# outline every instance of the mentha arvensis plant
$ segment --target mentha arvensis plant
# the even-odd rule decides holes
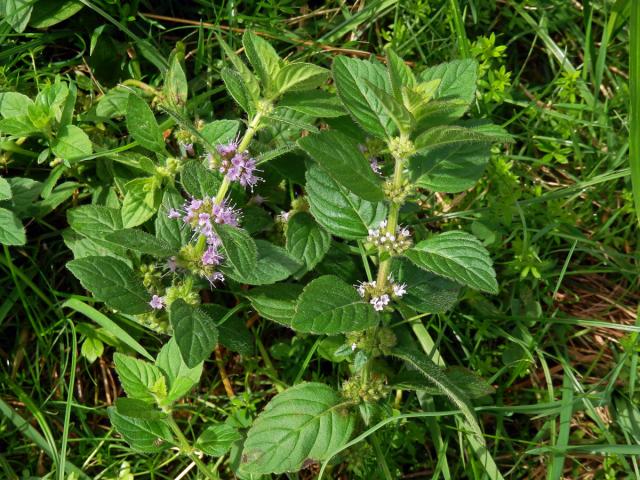
[[[101,197],[70,212],[68,242],[77,257],[67,265],[85,288],[112,310],[163,336],[166,342],[155,359],[133,338],[130,343],[144,359],[116,352],[113,359],[126,396],[108,411],[112,424],[133,449],[147,454],[173,448],[190,457],[207,478],[217,478],[214,470],[231,449],[230,466],[241,479],[294,471],[320,463],[320,476],[349,449],[365,441],[380,453],[379,425],[429,414],[402,407],[402,391],[446,397],[456,411],[455,420],[468,444],[495,478],[501,477],[487,450],[470,398],[490,394],[491,388],[467,369],[447,370],[421,318],[453,308],[463,288],[496,294],[498,287],[491,259],[479,239],[457,227],[442,225],[437,231],[426,229],[417,200],[428,192],[459,192],[471,187],[482,174],[493,143],[510,141],[502,128],[482,120],[461,120],[474,100],[477,64],[470,60],[454,61],[415,73],[390,49],[385,63],[337,56],[330,71],[313,64],[283,60],[266,41],[248,32],[242,40],[249,67],[222,39],[218,39],[230,63],[220,73],[227,91],[243,112],[242,119],[197,120],[179,54],[172,57],[162,90],[135,82],[127,91],[125,115],[135,154],[114,153],[112,161],[132,167]],[[277,384],[278,392],[245,430],[228,423],[190,425],[188,436],[172,415],[177,402],[197,385],[207,361],[218,344],[245,355],[246,331],[242,315],[252,313],[303,336],[326,336],[333,342],[332,359],[343,364],[339,378],[304,383],[304,367],[293,385]],[[173,126],[173,142],[168,142],[162,132]],[[393,478],[383,461],[383,474]],[[158,109],[159,124],[150,103]]]

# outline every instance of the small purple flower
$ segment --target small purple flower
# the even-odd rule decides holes
[[[382,171],[381,172],[381,167],[377,158],[373,156],[370,160],[370,165],[373,172],[379,175],[381,175]]]
[[[182,146],[187,156],[194,156],[195,153],[193,143],[183,143]]]
[[[390,298],[388,294],[383,294],[377,297],[374,297],[370,300],[370,304],[373,305],[374,310],[378,311],[382,311],[389,303],[390,302]]]
[[[233,156],[236,152],[238,147],[238,142],[234,140],[226,144],[221,144],[216,147],[217,152],[222,156],[225,157]]]
[[[171,208],[168,213],[168,218],[173,219],[177,219],[181,218],[182,215],[181,214],[177,209],[173,208]]]
[[[177,261],[175,256],[171,256],[167,261],[166,266],[169,270],[171,272],[176,272],[177,268]]]
[[[220,272],[214,272],[214,273],[207,278],[207,279],[213,287],[213,282],[224,282],[225,278],[223,274]]]
[[[402,297],[405,293],[406,295],[406,285],[407,284],[404,283],[400,284],[393,284],[393,294],[397,297]]]
[[[207,266],[210,265],[218,265],[222,262],[223,258],[221,254],[217,251],[217,247],[213,246],[214,245],[209,245],[209,246],[202,256],[201,260],[203,265]]]
[[[213,204],[211,212],[215,223],[220,224],[225,224],[230,225],[235,227],[239,226],[239,220],[240,212],[227,204],[226,200],[219,204]]]
[[[152,308],[156,310],[160,310],[165,307],[165,300],[164,298],[154,294],[149,304]]]

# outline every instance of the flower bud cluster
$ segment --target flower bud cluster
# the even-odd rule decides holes
[[[362,350],[368,353],[372,357],[376,357],[382,355],[390,355],[392,349],[397,343],[397,338],[393,331],[389,328],[384,327],[360,332],[354,332],[347,334],[346,340],[353,351],[358,350]]]
[[[216,152],[208,154],[209,168],[218,171],[223,174],[232,182],[237,182],[242,186],[252,188],[262,180],[255,175],[256,170],[256,160],[250,157],[249,153],[247,150],[240,152],[238,142],[234,140],[226,144],[221,144],[216,147]]]
[[[414,145],[411,140],[405,137],[400,136],[391,138],[388,143],[389,151],[392,156],[397,159],[406,159],[415,154],[416,150]]]
[[[384,286],[379,286],[375,280],[370,282],[360,282],[356,287],[357,292],[363,299],[371,304],[376,311],[383,311],[387,305],[388,306],[392,299],[400,299],[406,292],[406,284],[402,283],[394,283],[392,277],[389,277]]]
[[[176,140],[181,148],[184,149],[184,153],[189,156],[193,156],[195,153],[194,148],[194,144],[197,139],[192,133],[187,130],[183,129],[179,129],[173,134]]]
[[[345,398],[356,403],[364,402],[371,403],[379,401],[387,395],[389,389],[386,383],[386,379],[382,376],[373,373],[366,381],[359,375],[352,377],[343,383],[342,388],[342,393]]]
[[[401,205],[401,204],[405,203],[406,199],[413,193],[414,187],[407,179],[403,180],[402,184],[398,186],[395,183],[392,179],[386,180],[383,185],[383,191],[387,200],[393,203]]]
[[[408,229],[400,226],[396,227],[395,232],[389,232],[387,222],[388,221],[384,220],[379,224],[378,228],[373,229],[369,229],[368,233],[367,242],[373,245],[383,252],[387,252],[393,255],[400,255],[412,246],[412,241],[411,235]]]

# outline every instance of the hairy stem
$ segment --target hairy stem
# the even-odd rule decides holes
[[[211,480],[218,480],[218,476],[211,472],[207,466],[195,452],[195,450],[187,439],[171,414],[169,414],[166,419],[168,424],[178,440],[182,452],[189,457],[189,459],[193,461],[201,472],[205,475],[205,477]]]

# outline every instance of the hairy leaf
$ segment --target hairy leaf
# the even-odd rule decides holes
[[[183,360],[188,368],[195,368],[209,357],[217,342],[217,329],[213,320],[207,314],[197,307],[187,304],[183,299],[177,299],[171,305],[169,311],[170,320],[174,333],[174,337],[179,348]]]
[[[155,453],[165,450],[173,445],[173,439],[170,428],[163,420],[147,420],[125,416],[120,414],[115,407],[109,407],[107,410],[111,423],[117,431],[134,450],[144,453]]]
[[[118,353],[115,353],[113,357],[118,377],[128,397],[148,402],[154,402],[155,398],[151,392],[157,381],[162,377],[162,373],[160,369],[151,363]]]

